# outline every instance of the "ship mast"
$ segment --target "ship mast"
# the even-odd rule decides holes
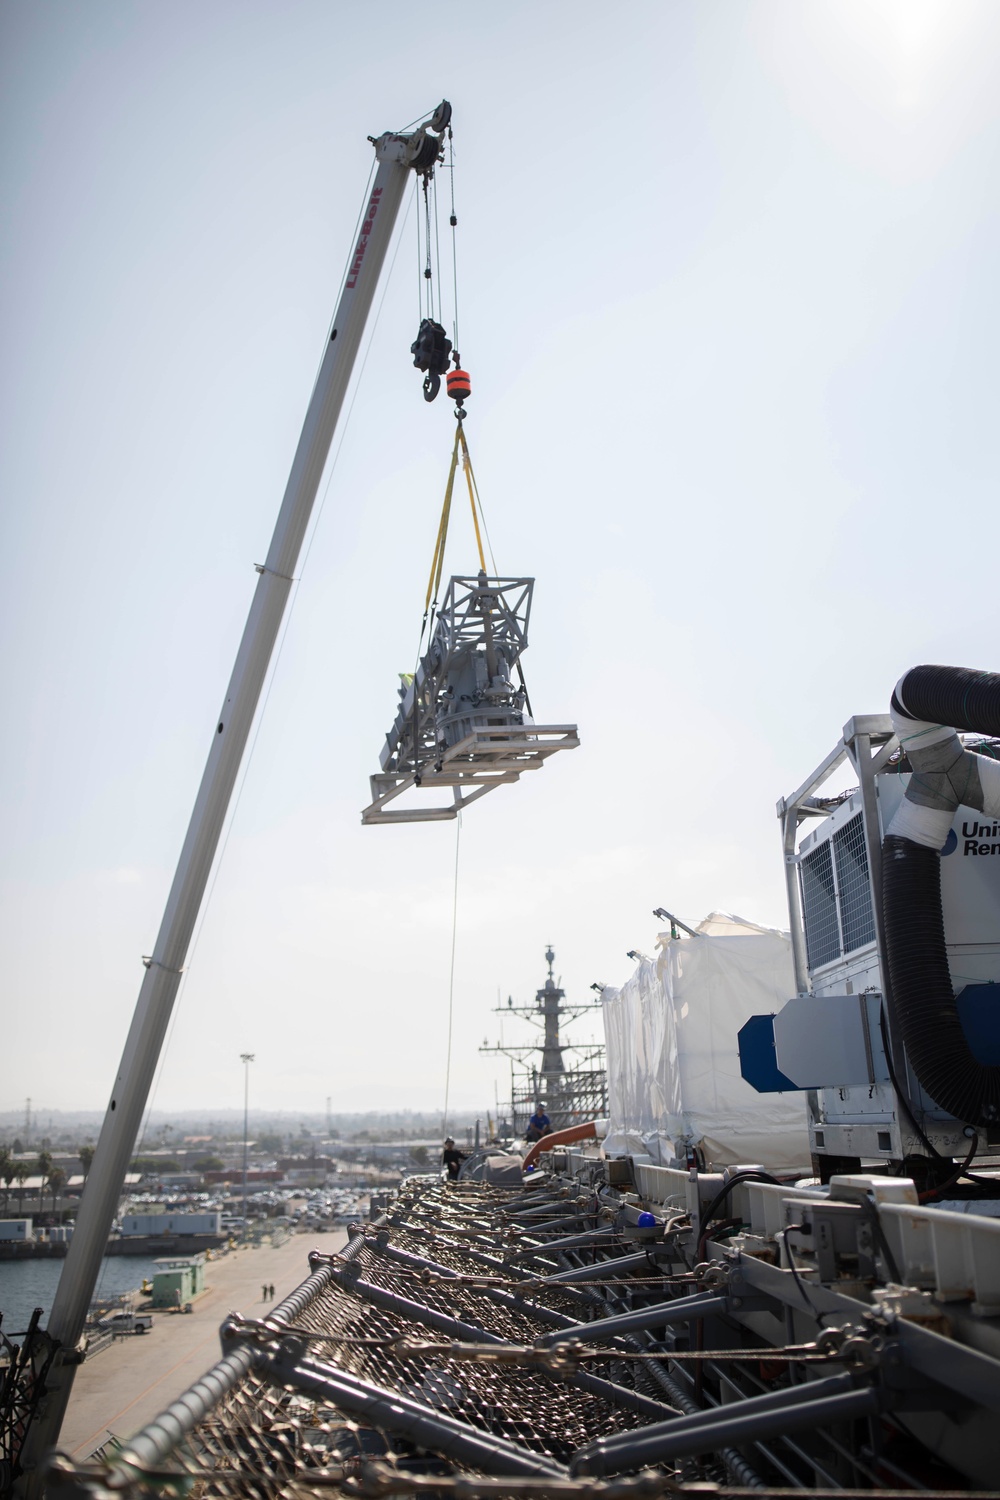
[[[542,1031],[542,1043],[513,1044],[502,1041],[492,1045],[485,1041],[480,1052],[503,1054],[512,1060],[511,1093],[511,1126],[516,1135],[522,1134],[535,1104],[543,1100],[555,1129],[607,1115],[607,1085],[601,1044],[575,1044],[564,1041],[564,1027],[585,1014],[601,1010],[599,1001],[566,1004],[566,994],[557,982],[554,969],[555,951],[550,944],[544,952],[549,974],[530,1005],[515,1005],[511,997],[506,1005],[494,1008],[499,1016],[520,1016]],[[572,1053],[574,1066],[567,1068],[565,1053]]]

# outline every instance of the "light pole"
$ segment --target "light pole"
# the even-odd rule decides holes
[[[248,1179],[248,1107],[249,1085],[249,1064],[255,1060],[255,1055],[251,1053],[240,1053],[241,1060],[244,1065],[245,1077],[243,1164],[243,1233],[242,1238],[246,1239],[248,1230],[247,1213]]]

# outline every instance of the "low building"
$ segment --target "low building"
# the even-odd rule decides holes
[[[232,1183],[242,1183],[243,1177],[242,1167],[237,1165],[226,1168],[206,1170],[202,1175],[205,1184]],[[267,1183],[280,1181],[283,1175],[279,1168],[249,1168],[247,1174],[247,1183]]]
[[[34,1239],[33,1224],[33,1218],[12,1219],[0,1220],[0,1240],[20,1242],[28,1242]]]
[[[205,1260],[202,1254],[185,1257],[166,1257],[155,1260],[154,1264],[156,1268],[153,1278],[152,1304],[154,1308],[181,1307],[205,1289]]]
[[[221,1232],[221,1211],[194,1213],[173,1213],[167,1212],[123,1215],[121,1232],[123,1236],[196,1235],[210,1234],[218,1236]]]

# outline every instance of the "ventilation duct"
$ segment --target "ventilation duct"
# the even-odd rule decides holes
[[[1000,675],[968,669],[926,665],[913,668],[899,680],[891,701],[893,725],[912,770],[905,797],[887,829],[883,845],[882,908],[889,979],[908,1060],[921,1085],[940,1107],[966,1123],[983,1126],[1000,1121],[1000,1066],[984,1064],[973,1055],[961,1025],[948,964],[941,899],[940,854],[959,804],[974,807],[993,819],[1000,815],[1000,763],[963,748],[956,730],[1000,735]]]

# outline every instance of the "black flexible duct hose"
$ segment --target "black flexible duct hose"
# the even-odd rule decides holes
[[[1000,675],[972,669],[930,665],[923,665],[911,668],[899,684],[906,703],[901,703],[894,692],[892,702],[893,709],[911,718],[945,725],[960,730],[991,735],[1000,735]]]
[[[883,844],[882,894],[883,922],[890,983],[908,1059],[921,1085],[940,1107],[966,1123],[985,1126],[1000,1120],[1000,1066],[981,1064],[972,1054],[960,1023],[948,964],[941,901],[939,852],[897,835],[888,835]],[[900,681],[900,699],[894,692],[892,704],[895,713],[968,731],[991,734],[1000,734],[1000,675],[969,669],[927,665],[914,668]]]

